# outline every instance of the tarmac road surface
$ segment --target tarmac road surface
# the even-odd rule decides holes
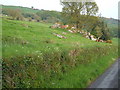
[[[120,81],[120,70],[119,66],[120,64],[119,61],[120,63],[120,59],[118,59],[110,68],[105,71],[106,72],[102,74],[96,81],[91,84],[88,88],[120,88],[120,83],[117,82]],[[118,72],[118,67],[119,68],[119,71]],[[118,65],[118,62],[119,64],[119,65]]]

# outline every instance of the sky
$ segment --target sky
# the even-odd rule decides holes
[[[0,0],[0,4],[7,5],[21,6],[26,7],[30,7],[32,6],[37,9],[51,10],[62,11],[62,5],[60,4],[60,0]],[[99,13],[101,13],[101,16],[109,18],[113,18],[118,19],[118,3],[120,0],[95,0],[99,8]]]

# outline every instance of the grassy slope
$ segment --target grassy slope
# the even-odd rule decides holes
[[[116,36],[117,38],[118,30],[118,21],[116,19],[112,19],[104,18],[103,16],[103,19],[107,24],[110,30],[111,34],[111,35],[115,37]],[[18,6],[9,6],[3,5],[2,8],[13,9],[19,9],[24,13],[34,13],[42,11],[40,10],[34,10],[30,8]],[[55,15],[57,16],[58,14],[58,17],[60,13],[58,12],[57,11]],[[54,16],[54,15],[53,14],[53,16]]]
[[[65,30],[61,29],[51,29],[49,28],[50,24],[39,23],[33,22],[18,21],[12,20],[3,19],[3,36],[2,34],[3,40],[3,58],[8,65],[9,69],[5,69],[5,75],[9,74],[10,69],[14,73],[19,73],[14,75],[14,80],[12,76],[12,78],[16,84],[15,88],[16,87],[67,87],[86,87],[99,75],[113,62],[117,56],[117,39],[114,39],[112,45],[107,43],[100,43],[89,40],[83,37],[79,34],[72,34],[69,32]],[[27,56],[31,55],[37,55],[33,57],[34,62],[41,64],[38,66],[33,63],[31,64],[30,65],[28,61],[25,62],[21,62],[24,61],[23,56]],[[80,55],[71,57],[71,58],[67,56],[67,52],[74,49],[80,51]],[[62,35],[62,32],[66,32],[68,34],[66,35],[67,39],[61,39],[53,35],[52,33],[57,33]],[[49,69],[49,64],[51,65],[52,63],[51,69],[52,67],[54,71],[57,70],[58,74]],[[14,87],[14,86],[8,83],[7,82],[6,87]],[[42,69],[42,65],[46,62],[48,66],[47,66]],[[63,66],[66,71],[65,73],[61,73],[62,68]],[[21,72],[23,75],[20,81],[25,81],[21,83],[18,78],[19,77],[21,77]],[[29,72],[32,76],[30,78],[25,74]],[[78,64],[74,68],[72,64],[76,63]],[[61,59],[66,61],[59,62],[58,60]],[[11,80],[11,79],[7,78],[10,76],[6,76],[5,80],[6,79]],[[41,59],[41,54],[43,54],[43,59]],[[66,65],[71,65],[71,69],[69,66]],[[62,59],[60,55],[64,55],[62,57]],[[43,72],[47,69],[45,73]],[[25,63],[26,66],[24,66],[24,63]],[[25,70],[26,71],[21,71],[21,70]],[[77,61],[73,62],[73,60]],[[43,64],[40,62],[44,62]],[[33,78],[32,80],[31,82],[31,78]],[[12,59],[15,58],[14,60]],[[26,57],[25,60],[27,59]],[[40,61],[43,60],[45,61]]]
[[[50,29],[49,27],[49,23],[48,25],[46,24],[31,22],[15,21],[7,20],[3,20],[3,37],[4,43],[3,41],[4,47],[3,45],[4,50],[3,53],[5,57],[8,56],[6,57],[13,55],[19,55],[24,54],[33,53],[38,50],[48,50],[47,46],[53,47],[64,48],[71,48],[76,46],[81,47],[90,47],[99,46],[110,45],[106,43],[98,43],[87,39],[83,37],[79,34],[72,34],[65,30],[59,29]],[[62,32],[66,32],[67,33],[66,37],[68,38],[66,39],[61,39],[53,35],[52,33],[57,33],[62,35]],[[28,44],[22,45],[22,42],[28,42]],[[51,42],[48,44],[45,42],[47,41]],[[27,26],[23,26],[24,23]],[[65,36],[64,34],[63,36]],[[16,51],[17,49],[17,53]],[[10,51],[12,52],[9,52]]]

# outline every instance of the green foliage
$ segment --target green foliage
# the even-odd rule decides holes
[[[63,23],[68,23],[76,26],[76,28],[82,30],[86,30],[86,31],[91,33],[98,38],[105,40],[110,40],[111,38],[110,39],[110,34],[109,30],[107,26],[104,22],[105,21],[101,21],[101,18],[100,18],[96,16],[94,16],[98,11],[98,7],[96,3],[94,2],[82,2],[84,3],[80,2],[61,2],[63,6],[62,15],[65,19],[65,22]]]
[[[118,36],[120,33],[117,31],[119,31],[118,28],[119,30],[118,26],[119,27],[118,23],[119,25],[119,20],[111,18],[103,18],[102,16],[102,20],[103,19],[106,24],[107,22],[107,25],[109,29],[111,37],[118,37]]]
[[[54,23],[60,21],[61,17],[59,12],[53,11],[49,11],[45,10],[47,11],[43,10],[40,12],[35,13],[42,18],[41,19],[48,22],[49,23]]]
[[[95,36],[97,38],[102,36],[101,28],[98,26],[97,26],[92,30],[91,34]]]
[[[102,27],[101,25],[102,29],[101,30],[102,34],[101,39],[106,40],[110,40],[111,39],[109,30],[107,26],[107,25],[104,24],[104,22],[102,22]]]
[[[62,16],[65,17],[63,19],[67,20],[63,23],[66,23],[76,25],[77,28],[81,29],[83,25],[84,25],[87,23],[83,22],[87,20],[89,16],[93,16],[96,15],[97,11],[98,13],[98,8],[96,3],[94,2],[61,2],[61,3],[63,6],[62,12]],[[84,21],[83,19],[84,17]]]
[[[84,5],[84,10],[85,8],[84,13],[86,13],[86,15],[91,16],[97,15],[95,14],[97,13],[99,9],[96,3],[97,2],[85,2]]]
[[[3,9],[3,14],[6,14],[10,16],[14,19],[19,20],[23,20],[24,18],[22,15],[20,10],[18,9]]]
[[[32,19],[37,21],[38,23],[41,19],[41,17],[40,17],[34,13],[23,13],[23,15],[26,19],[27,17],[29,21],[32,21]]]
[[[24,17],[26,19],[29,21],[35,21],[39,22],[42,21],[50,23],[55,23],[61,21],[61,16],[60,12],[55,11],[41,10],[37,10],[32,8],[20,7],[15,6],[17,7],[13,6],[2,6],[3,10],[2,11],[3,14],[11,16],[11,14],[13,15],[12,16],[16,18],[15,14],[16,15],[16,13],[18,17],[18,15]],[[17,11],[14,15],[14,13],[10,13],[10,12],[14,12],[12,11]],[[22,13],[22,15],[19,15],[20,14]],[[18,11],[17,10],[20,10]]]
[[[111,40],[111,36],[110,33],[109,28],[108,28],[106,23],[104,23],[104,21],[100,19],[99,21],[95,23],[91,31],[91,35],[92,34],[98,38],[106,41],[109,40]]]

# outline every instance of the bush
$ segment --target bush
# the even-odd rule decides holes
[[[23,18],[21,11],[18,9],[3,9],[3,12],[8,15],[12,17],[13,19],[20,20],[24,20],[24,16]]]

